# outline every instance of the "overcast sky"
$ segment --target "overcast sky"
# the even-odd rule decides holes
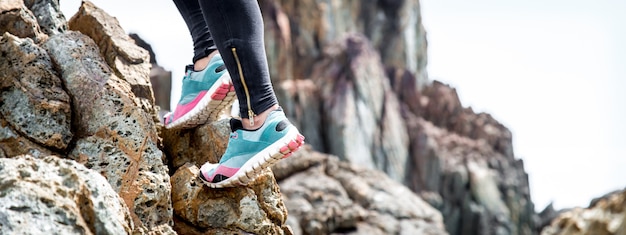
[[[422,16],[428,39],[428,70],[430,78],[450,84],[457,89],[464,105],[491,114],[513,132],[516,157],[523,159],[530,179],[532,197],[538,211],[552,201],[557,208],[580,206],[586,207],[591,199],[626,186],[626,71],[626,13],[626,1],[618,0],[583,1],[579,0],[536,0],[514,1],[482,0],[422,0]],[[92,0],[95,4],[117,18],[127,32],[137,33],[152,45],[160,65],[173,71],[172,105],[176,103],[180,95],[180,79],[185,65],[191,62],[192,52],[191,40],[185,25],[172,1],[136,0],[129,1],[113,0]],[[81,0],[61,0],[61,6],[68,20],[78,9]]]

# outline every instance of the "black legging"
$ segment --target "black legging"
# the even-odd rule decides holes
[[[264,44],[264,31],[263,21],[259,6],[256,0],[173,0],[187,25],[192,37],[194,45],[194,53],[193,62],[205,57],[216,49],[219,51],[230,74],[239,101],[241,117],[246,118],[263,112],[278,103],[271,83]]]

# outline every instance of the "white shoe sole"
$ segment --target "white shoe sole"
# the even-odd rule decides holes
[[[224,73],[212,86],[194,108],[178,119],[170,123],[165,125],[165,129],[182,129],[195,127],[218,119],[220,112],[232,104],[236,97],[230,77],[228,73]],[[224,98],[220,100],[218,99],[213,99],[212,96],[218,88],[228,85],[229,90]],[[169,114],[173,116],[173,113]]]
[[[200,178],[201,181],[211,188],[219,188],[232,187],[241,185],[245,185],[255,178],[262,170],[271,166],[280,160],[289,156],[304,144],[304,138],[295,127],[292,127],[285,136],[256,154],[241,167],[234,175],[227,179],[216,183],[208,182]],[[294,150],[288,147],[291,142],[295,142],[298,143],[298,138],[301,138],[298,145]],[[288,151],[280,152],[286,145]],[[218,164],[213,164],[216,168]]]

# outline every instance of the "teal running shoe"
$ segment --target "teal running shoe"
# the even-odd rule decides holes
[[[300,134],[296,127],[289,122],[281,108],[270,112],[262,127],[253,131],[244,130],[241,121],[237,119],[231,119],[230,123],[231,127],[231,132],[227,148],[218,164],[206,163],[200,168],[199,177],[205,184],[212,188],[218,188],[231,187],[241,185],[245,185],[252,180],[264,169],[271,166],[279,160],[289,157],[292,153],[300,148],[304,142],[304,136]]]
[[[219,116],[220,112],[233,103],[235,99],[235,92],[228,72],[220,55],[219,54],[212,57],[205,69],[201,71],[193,71],[193,65],[186,66],[186,73],[182,83],[182,91],[181,98],[174,112],[169,113],[164,116],[164,121],[165,127],[169,129],[190,128],[216,120]]]

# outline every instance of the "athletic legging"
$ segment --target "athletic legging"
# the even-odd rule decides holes
[[[222,57],[231,77],[239,101],[240,117],[249,118],[265,111],[278,103],[271,83],[264,44],[264,31],[263,20],[257,0],[173,0],[187,25],[192,37],[194,45],[194,53],[193,62],[205,57],[217,49]]]

